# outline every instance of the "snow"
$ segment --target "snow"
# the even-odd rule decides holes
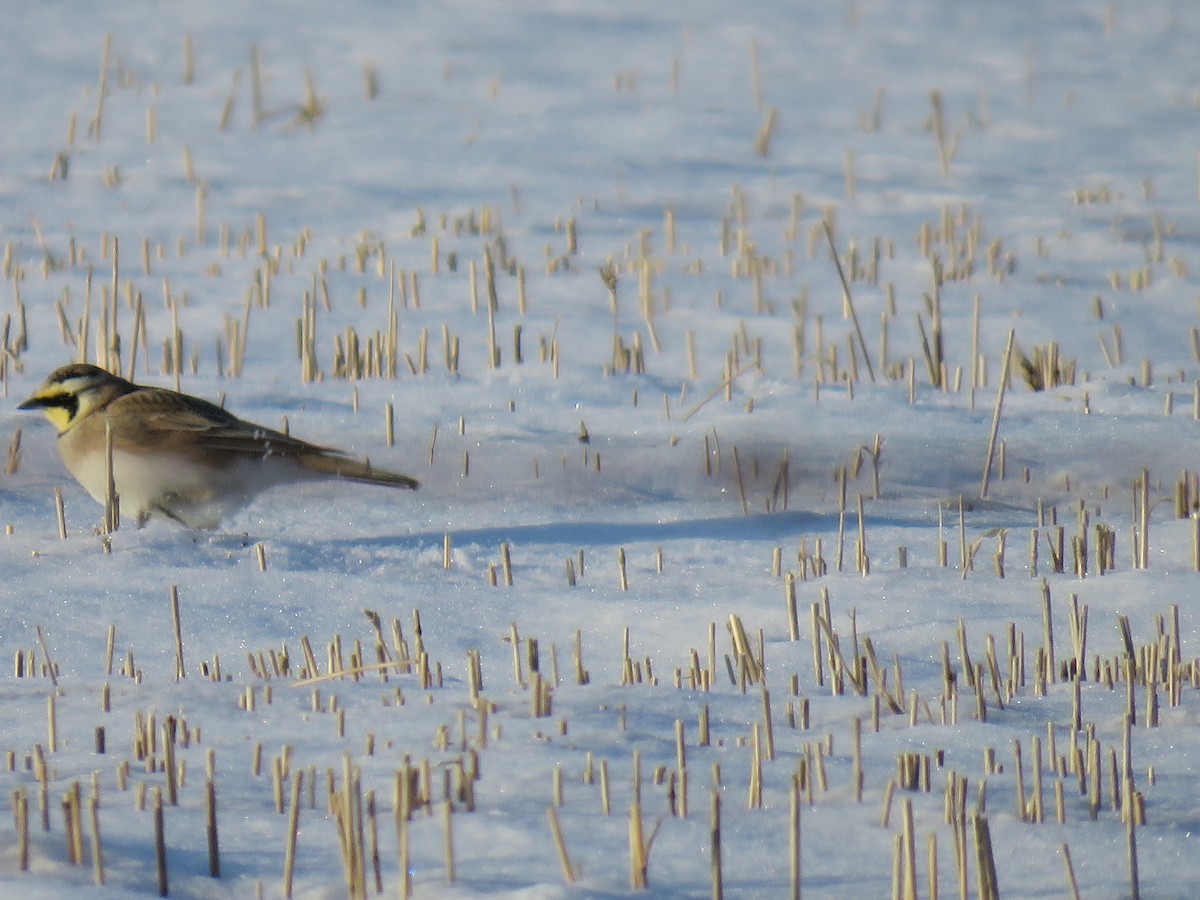
[[[20,871],[15,814],[0,827],[0,894],[36,898],[156,895],[153,791],[168,789],[161,727],[170,716],[189,729],[177,802],[163,812],[171,897],[282,896],[291,785],[304,771],[293,896],[340,897],[348,892],[326,773],[344,793],[347,758],[375,799],[383,891],[402,891],[392,788],[405,760],[430,763],[433,804],[409,824],[411,888],[417,897],[616,897],[630,888],[630,806],[640,791],[652,896],[711,896],[710,797],[720,794],[722,882],[726,896],[789,896],[790,785],[802,764],[814,787],[801,793],[802,892],[809,897],[887,896],[910,800],[919,895],[928,895],[928,841],[936,834],[939,894],[959,893],[954,834],[943,809],[948,776],[964,777],[969,894],[979,883],[973,815],[985,814],[1004,897],[1069,896],[1064,845],[1083,897],[1129,896],[1128,828],[1111,792],[1109,752],[1123,772],[1124,717],[1132,702],[1129,783],[1145,800],[1145,823],[1134,832],[1143,895],[1189,897],[1195,883],[1196,771],[1194,518],[1174,518],[1173,487],[1193,462],[1197,308],[1199,20],[1189,2],[1012,4],[856,2],[795,4],[480,3],[82,4],[60,1],[9,10],[0,62],[0,179],[7,271],[4,436],[22,430],[19,468],[2,477],[0,656],[36,662],[33,675],[4,677],[0,783],[30,798],[29,872]],[[185,350],[179,386],[248,418],[420,478],[417,494],[335,483],[271,490],[212,534],[157,524],[98,537],[99,508],[63,469],[49,425],[14,409],[54,367],[78,357],[54,306],[77,335],[91,284],[89,359],[94,360],[118,240],[120,368],[128,370],[138,292],[147,321],[136,379],[173,387],[162,355],[176,316]],[[298,684],[306,638],[324,675],[331,641],[375,663],[375,633],[363,609],[398,622],[411,650],[418,614],[432,684],[411,669]],[[871,717],[879,682],[837,694],[814,673],[811,610],[825,592],[843,655],[871,645],[906,711]],[[986,500],[979,495],[1008,332],[1027,356],[1054,341],[1076,381],[1034,393],[1017,373],[1005,395]],[[1080,732],[1072,736],[1073,685],[1058,677],[1039,695],[1035,659],[1044,648],[1043,581],[1050,594],[1056,663],[1072,659],[1071,596],[1089,610]],[[395,306],[400,354],[395,378],[338,376],[333,342],[385,334]],[[1136,648],[1173,646],[1175,612],[1184,683],[1175,706],[1162,679],[1126,685],[1123,616]],[[1061,769],[1065,823],[1056,822],[1051,739],[1063,761],[1100,743],[1102,801],[1094,819],[1073,766]],[[933,265],[921,248],[922,230],[948,276],[937,289],[948,387],[931,385],[920,332],[933,336]],[[765,663],[774,758],[767,758],[763,684],[738,685],[731,616]],[[848,275],[879,247],[878,277],[850,284],[863,342],[847,315],[821,220],[828,219]],[[887,788],[903,753],[930,757],[930,791],[897,789],[883,825]],[[214,758],[221,877],[209,877],[204,784],[207,753]],[[84,803],[83,864],[70,862],[62,801],[77,783]],[[1134,566],[1137,483],[1145,469],[1151,509],[1147,568]],[[562,777],[561,827],[576,879],[566,885],[548,824],[556,770]],[[317,379],[304,380],[296,333],[308,302],[315,308]],[[550,715],[535,718],[526,640],[534,638],[551,692]],[[484,252],[496,262],[498,367],[490,366]],[[687,816],[671,809],[678,721],[686,746]],[[960,661],[959,621],[973,661],[984,665],[985,722]],[[105,885],[94,884],[88,801],[97,790]],[[1034,739],[1042,746],[1042,823],[1017,806],[1034,791]],[[1009,634],[1023,642],[1024,680],[1006,697]],[[453,804],[454,882],[445,873],[443,786]],[[177,680],[170,586],[178,587],[185,678]],[[155,718],[152,767],[136,753],[135,723]],[[286,649],[290,670],[264,679],[249,663]],[[475,757],[480,768],[470,812],[454,778]],[[853,721],[862,722],[863,799],[854,796]],[[105,34],[112,38],[99,135],[93,132]],[[1096,525],[1113,529],[1113,568],[1100,575]],[[272,792],[272,759],[290,755],[281,815]],[[1087,513],[1088,570],[1072,571],[1081,508]],[[643,352],[644,372],[613,365],[615,341]],[[247,320],[244,370],[235,376],[230,333]],[[1051,566],[1052,515],[1064,530],[1065,572]],[[37,756],[45,754],[49,829],[41,829]],[[943,644],[957,675],[957,723],[943,678]],[[794,574],[799,640],[790,640],[786,572]],[[691,684],[692,665],[708,669],[710,627],[715,636],[710,689]],[[939,165],[932,92],[941,97],[946,170]],[[484,701],[472,701],[469,656],[479,652]],[[856,566],[860,496],[869,574]],[[258,56],[264,118],[254,122],[254,53]],[[63,488],[67,538],[59,539],[53,489]],[[972,386],[975,297],[982,372]],[[601,809],[600,762],[609,768],[610,816]],[[444,334],[459,341],[457,372],[445,364]],[[1097,657],[1114,668],[1114,687],[1093,678]],[[777,118],[761,156],[755,142],[772,109]],[[987,675],[988,638],[994,642],[1000,690]],[[385,405],[395,408],[395,446],[386,444]],[[752,798],[757,729],[762,804]],[[617,273],[615,310],[599,269]],[[184,80],[185,38],[194,50],[194,78]],[[575,683],[576,632],[588,683]],[[818,540],[827,574],[811,570]],[[705,709],[712,743],[698,743]]]

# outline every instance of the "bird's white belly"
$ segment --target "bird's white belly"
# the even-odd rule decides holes
[[[153,516],[166,516],[193,527],[215,527],[225,515],[243,507],[260,491],[288,478],[278,465],[264,465],[262,459],[247,460],[218,472],[199,465],[193,460],[167,454],[158,454],[152,460],[116,450],[113,455],[113,479],[123,519],[134,519],[140,523]],[[65,460],[72,474],[96,501],[103,504],[107,494],[107,470],[103,454],[86,454]]]

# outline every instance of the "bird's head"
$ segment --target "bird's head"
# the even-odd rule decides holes
[[[41,409],[60,434],[68,431],[71,427],[96,409],[105,405],[116,397],[136,389],[133,384],[96,366],[85,364],[73,364],[57,368],[33,394],[17,407],[22,410]]]

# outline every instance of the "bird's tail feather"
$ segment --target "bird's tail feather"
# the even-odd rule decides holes
[[[316,473],[366,483],[416,490],[420,483],[407,475],[373,467],[367,462],[335,454],[299,456],[296,460],[304,467]]]

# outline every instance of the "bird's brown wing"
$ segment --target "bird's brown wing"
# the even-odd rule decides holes
[[[144,424],[141,432],[127,434],[128,443],[148,444],[191,456],[204,463],[232,464],[241,459],[272,457],[286,458],[316,474],[415,489],[419,484],[408,476],[374,468],[335,449],[325,447],[240,419],[217,405],[170,391],[155,389],[143,389],[119,398],[108,406],[108,415],[119,417],[127,415]],[[125,437],[128,430],[118,428],[118,433]]]

